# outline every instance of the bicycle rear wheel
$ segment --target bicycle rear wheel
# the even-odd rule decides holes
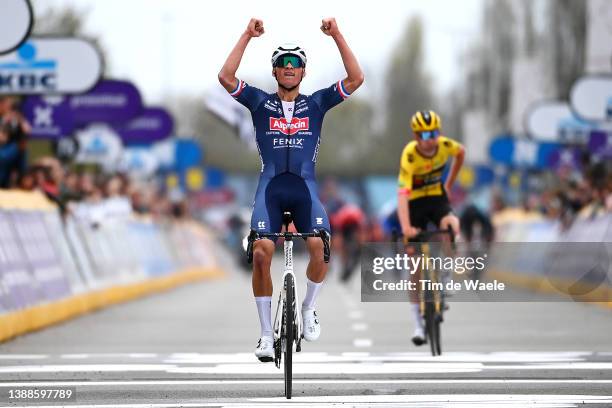
[[[442,319],[441,312],[435,314],[434,323],[435,327],[434,334],[434,339],[435,347],[437,354],[437,355],[441,355],[441,323]]]
[[[286,274],[284,283],[286,292],[286,300],[284,314],[283,318],[285,327],[284,361],[285,395],[287,399],[291,399],[292,389],[292,355],[295,332],[295,328],[294,313],[295,309],[294,298],[294,282],[292,274]]]

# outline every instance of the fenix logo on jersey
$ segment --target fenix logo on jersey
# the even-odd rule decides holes
[[[281,118],[270,118],[269,126],[271,131],[278,131],[286,135],[292,135],[300,131],[305,131],[309,130],[309,117],[301,118],[297,118],[293,117],[291,123],[287,123],[285,119]]]
[[[293,148],[297,148],[302,149],[304,145],[303,144],[304,139],[302,138],[274,138],[273,140],[273,144],[274,148],[286,147]]]

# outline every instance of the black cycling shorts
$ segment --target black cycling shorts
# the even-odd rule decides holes
[[[439,228],[442,218],[453,212],[447,197],[444,193],[443,195],[422,197],[409,201],[410,222],[412,226],[423,230],[427,229],[428,222],[432,222],[435,226],[435,228]]]

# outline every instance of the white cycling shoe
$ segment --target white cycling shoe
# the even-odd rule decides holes
[[[319,320],[315,309],[302,309],[303,329],[303,336],[305,340],[310,342],[315,341],[319,338],[321,331]]]
[[[270,362],[274,360],[274,346],[273,348],[274,341],[272,337],[265,336],[260,338],[255,350],[255,354],[259,361],[264,362]]]
[[[425,335],[423,327],[417,326],[413,334],[412,341],[416,346],[420,346],[426,343]]]

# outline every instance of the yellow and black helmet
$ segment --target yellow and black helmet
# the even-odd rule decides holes
[[[418,111],[412,116],[411,123],[411,127],[414,132],[432,131],[433,130],[440,129],[441,125],[441,120],[438,114],[431,110],[425,110],[423,111]]]

